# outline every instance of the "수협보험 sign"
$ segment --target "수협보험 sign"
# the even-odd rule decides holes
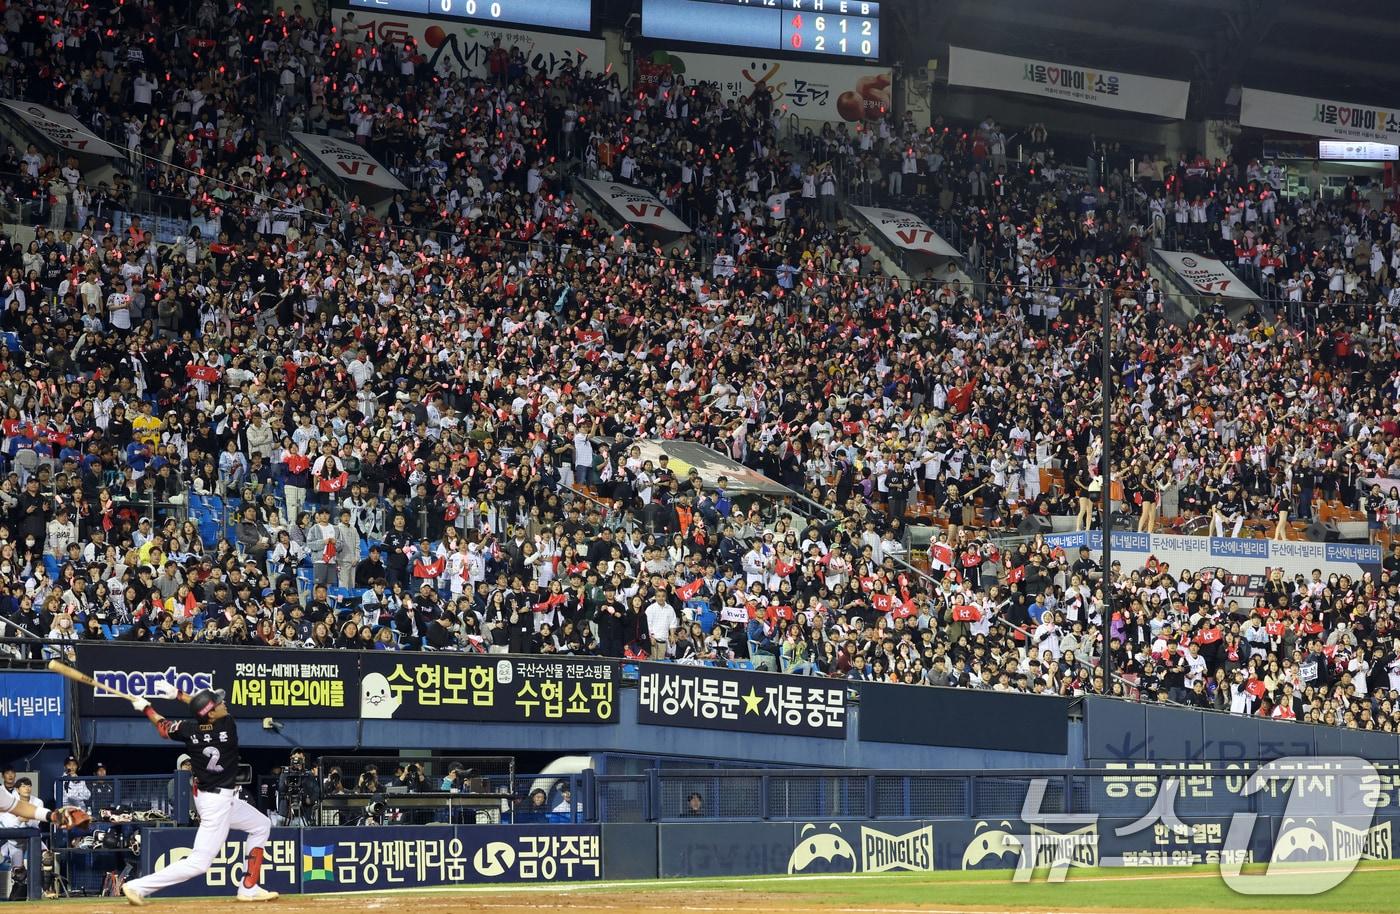
[[[512,657],[442,653],[416,654],[379,652],[361,655],[359,712],[362,718],[555,723],[607,723],[616,720],[616,694],[621,667],[616,661],[598,658],[562,657]]]
[[[828,681],[719,668],[664,664],[643,664],[640,678],[638,723],[825,738],[845,738],[847,722],[845,685],[832,685]]]

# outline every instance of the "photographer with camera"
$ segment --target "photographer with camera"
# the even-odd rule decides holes
[[[288,764],[279,777],[277,791],[277,824],[282,826],[303,827],[314,824],[316,807],[321,795],[319,779],[314,769],[308,769],[304,750],[297,748],[292,751]]]

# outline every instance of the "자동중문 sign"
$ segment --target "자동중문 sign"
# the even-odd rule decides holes
[[[845,738],[847,722],[846,693],[844,685],[831,684],[826,681],[712,667],[665,664],[643,664],[640,675],[638,723],[647,724],[826,738]]]

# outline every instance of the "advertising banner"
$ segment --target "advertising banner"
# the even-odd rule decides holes
[[[34,742],[67,739],[68,698],[65,679],[57,674],[44,672],[0,672],[0,741]]]
[[[1240,122],[1242,126],[1313,136],[1349,140],[1359,140],[1393,144],[1400,142],[1400,109],[1367,106],[1333,100],[1283,94],[1243,87],[1241,93],[1241,109]]]
[[[1190,83],[1115,71],[1074,66],[1022,57],[990,53],[953,46],[950,50],[948,84],[1039,96],[1100,107],[1177,119],[1186,117]]]
[[[950,258],[960,258],[961,254],[914,213],[876,207],[854,206],[852,208],[868,221],[892,244],[899,249],[917,253]]]
[[[1198,295],[1219,295],[1226,298],[1249,300],[1258,300],[1259,296],[1242,281],[1222,261],[1192,253],[1157,250],[1163,261]]]
[[[650,192],[641,188],[619,183],[598,180],[582,179],[582,183],[586,185],[616,212],[625,223],[635,224],[672,232],[682,233],[691,231],[690,227],[668,209]]]
[[[638,723],[646,724],[838,739],[846,736],[847,717],[845,685],[830,685],[826,680],[717,668],[667,664],[643,664],[640,676]]]
[[[408,826],[337,828],[274,828],[266,848],[260,883],[267,890],[285,894],[334,892],[495,883],[539,883],[600,879],[602,860],[599,825],[536,825],[532,826]],[[213,865],[204,875],[161,891],[160,897],[192,897],[229,894],[243,877],[244,834],[234,831],[216,855]],[[141,869],[147,873],[161,869],[188,856],[197,830],[186,828],[157,828],[144,831]]]
[[[49,141],[62,148],[79,155],[93,155],[111,158],[124,158],[123,153],[99,137],[90,129],[70,115],[32,102],[6,99],[0,99],[0,103],[7,107],[27,125],[41,134]]]
[[[890,110],[892,77],[889,68],[746,57],[685,52],[653,55],[653,61],[664,63],[689,83],[711,83],[719,88],[724,99],[736,101],[750,97],[758,86],[766,87],[773,93],[775,109],[785,116],[796,115],[800,118],[834,123],[878,121]]]
[[[138,696],[150,696],[157,681],[167,681],[189,694],[205,688],[225,689],[231,713],[257,719],[270,715],[282,718],[355,718],[359,711],[349,691],[358,680],[356,652],[264,649],[241,650],[229,647],[77,642],[75,667],[114,689]],[[89,689],[79,689],[79,711],[88,716],[139,716],[124,699]],[[172,708],[157,704],[158,711],[173,713]]]
[[[526,59],[528,72],[543,71],[548,77],[557,77],[566,67],[601,73],[605,66],[605,42],[601,39],[496,26],[480,23],[427,18],[366,10],[355,10],[359,29],[379,42],[403,46],[410,40],[437,73],[446,76],[488,77],[487,56],[497,38],[506,51],[519,47]]]
[[[403,191],[407,188],[389,171],[360,146],[352,142],[327,136],[293,131],[291,135],[309,154],[342,180],[368,185],[389,192]]]
[[[1274,570],[1281,570],[1289,579],[1300,573],[1310,580],[1312,569],[1321,569],[1324,580],[1333,572],[1357,577],[1368,570],[1378,575],[1382,556],[1380,547],[1362,544],[1328,543],[1166,535],[1124,532],[1114,532],[1112,553],[1127,571],[1144,568],[1150,560],[1169,563],[1172,575],[1187,570],[1204,576],[1205,581],[1222,580],[1226,600],[1237,599],[1250,606],[1248,601],[1262,598],[1265,584]],[[1045,542],[1069,551],[1087,545],[1096,561],[1102,555],[1102,533],[1097,531],[1045,535]]]
[[[485,721],[520,723],[610,723],[617,719],[617,694],[620,666],[616,661],[596,658],[531,658],[435,653],[424,654],[373,652],[360,655],[360,716],[365,719]]]

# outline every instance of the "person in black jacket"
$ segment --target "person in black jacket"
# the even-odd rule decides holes
[[[393,528],[384,537],[383,545],[386,551],[386,580],[391,585],[398,584],[406,586],[409,582],[408,568],[409,560],[404,548],[412,544],[413,540],[406,528],[406,518],[401,514],[396,514],[392,522]]]
[[[420,649],[428,631],[429,620],[424,609],[420,607],[410,598],[406,597],[403,606],[395,616],[395,626],[401,637],[405,646],[411,649]]]

